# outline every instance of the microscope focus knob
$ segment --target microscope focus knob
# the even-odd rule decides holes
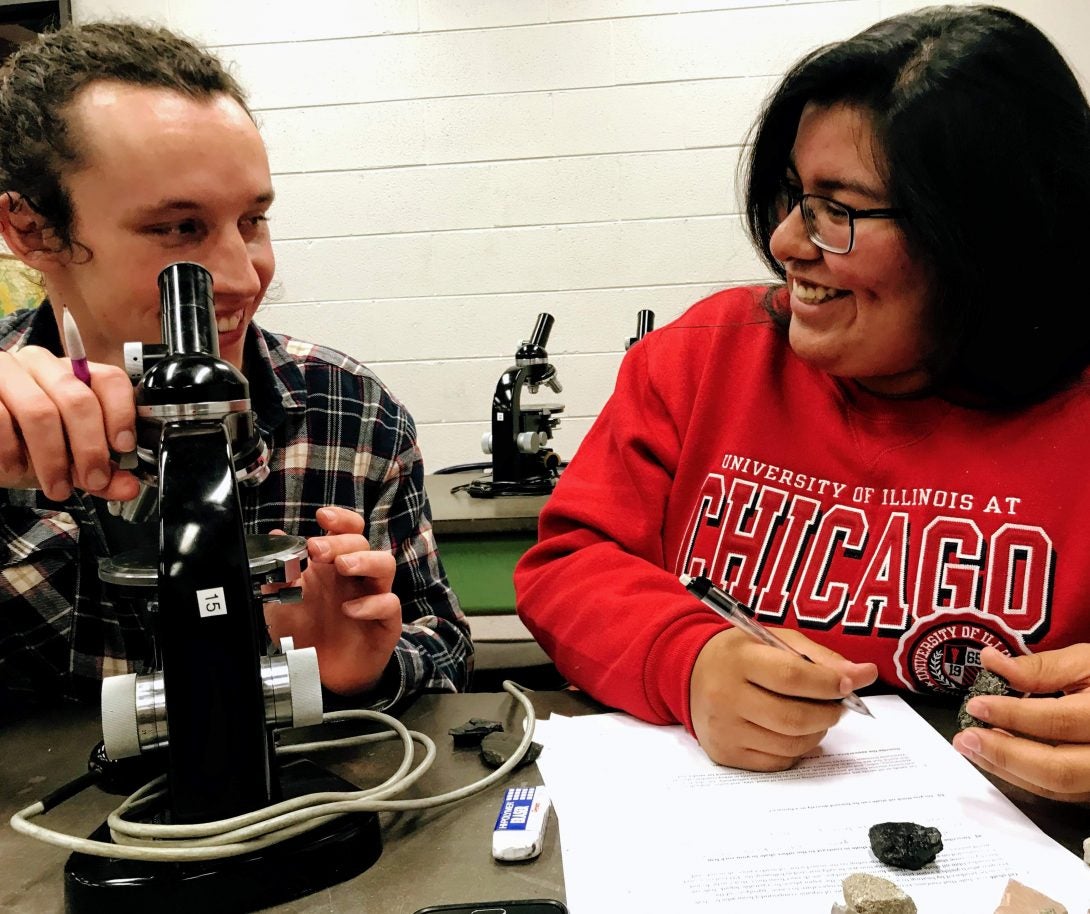
[[[169,735],[163,673],[157,670],[153,673],[116,675],[102,679],[102,717],[103,739],[106,756],[113,761],[136,756],[142,752],[167,746]],[[295,649],[289,637],[280,640],[283,654],[260,658],[260,671],[264,700],[266,724],[271,727],[298,727],[319,724],[323,719],[323,700],[317,655],[313,647]]]
[[[280,639],[280,657],[264,658],[262,662],[262,684],[265,689],[265,716],[269,723],[276,722],[292,727],[309,727],[316,723],[322,723],[322,678],[318,673],[318,652],[312,647],[295,647],[295,639],[290,635],[283,635]],[[284,683],[284,673],[287,673],[287,683]]]
[[[103,739],[106,756],[113,761],[139,755],[141,750],[136,694],[137,674],[125,674],[107,677],[102,680],[102,717]]]
[[[548,437],[546,433],[542,431],[528,431],[518,434],[516,441],[519,452],[526,454],[534,454],[548,443]]]
[[[284,637],[280,639],[282,654],[271,657],[261,657],[261,675],[265,701],[266,723],[274,727],[293,727],[308,726],[321,723],[323,719],[323,701],[317,654],[313,647],[295,648],[291,637]]]
[[[314,647],[288,650],[285,655],[289,671],[292,713],[291,726],[296,727],[315,725],[322,723],[324,710],[318,662]]]
[[[482,451],[486,454],[491,454],[493,451],[493,437],[491,432],[487,432],[482,435],[481,443]]]

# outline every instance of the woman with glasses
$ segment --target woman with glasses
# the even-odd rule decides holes
[[[808,55],[784,77],[756,124],[746,177],[746,213],[751,236],[780,283],[718,292],[630,349],[611,398],[541,514],[540,541],[515,571],[520,613],[565,676],[599,700],[652,722],[683,722],[715,761],[749,769],[781,770],[815,747],[843,711],[836,699],[872,683],[958,700],[984,668],[999,672],[1021,693],[1069,693],[1061,698],[976,697],[968,710],[998,729],[966,729],[954,744],[978,765],[1039,794],[1077,801],[1090,798],[1090,495],[1085,466],[1090,449],[1090,294],[1081,293],[1077,267],[1090,250],[1090,105],[1060,53],[1036,28],[1009,11],[985,7],[936,8],[898,16]],[[681,587],[679,575],[706,575],[816,663],[771,648],[728,626]]]

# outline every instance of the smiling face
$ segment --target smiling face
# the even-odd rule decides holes
[[[124,341],[160,342],[158,273],[171,262],[192,261],[203,265],[212,274],[221,357],[241,368],[244,335],[274,273],[274,259],[265,214],[272,201],[271,181],[265,147],[254,124],[238,103],[224,94],[197,100],[170,90],[99,81],[82,90],[68,110],[68,121],[75,131],[83,162],[62,176],[74,208],[72,235],[77,244],[70,255],[43,266],[46,288],[54,307],[67,306],[79,326],[89,359],[121,365]],[[92,252],[88,259],[80,244]]]
[[[895,219],[858,219],[854,248],[849,254],[834,254],[821,250],[808,238],[799,206],[794,208],[771,234],[770,253],[783,264],[790,293],[789,341],[798,357],[833,375],[856,380],[868,389],[882,395],[905,395],[922,389],[929,383],[924,361],[930,349],[926,327],[931,291],[926,266],[911,254]],[[892,205],[878,167],[870,115],[849,105],[820,106],[807,104],[800,119],[787,180],[803,192],[824,195],[856,209],[885,209]]]

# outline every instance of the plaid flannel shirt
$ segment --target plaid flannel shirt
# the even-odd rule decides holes
[[[246,533],[267,533],[277,528],[299,536],[321,535],[314,513],[325,504],[347,507],[362,513],[370,546],[391,551],[397,560],[393,589],[402,602],[403,633],[376,692],[364,700],[382,709],[419,691],[457,691],[465,689],[473,663],[468,624],[447,582],[434,541],[413,420],[368,369],[339,352],[250,327],[245,359],[256,422],[269,447],[269,477],[258,486],[239,490]],[[97,576],[97,559],[108,549],[91,497],[78,491],[64,504],[48,501],[40,491],[0,489],[0,687],[7,692],[92,699],[103,675],[144,671],[152,661],[149,633],[135,605],[103,591]],[[37,309],[17,312],[0,320],[0,351],[36,344],[62,355],[58,331],[49,303]]]

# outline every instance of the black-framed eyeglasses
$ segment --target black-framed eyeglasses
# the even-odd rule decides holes
[[[831,253],[848,254],[853,250],[855,236],[855,221],[862,219],[900,219],[907,213],[901,208],[856,209],[833,199],[819,195],[800,193],[798,188],[786,183],[780,186],[775,202],[775,210],[778,221],[782,222],[799,205],[809,240],[820,248]]]

